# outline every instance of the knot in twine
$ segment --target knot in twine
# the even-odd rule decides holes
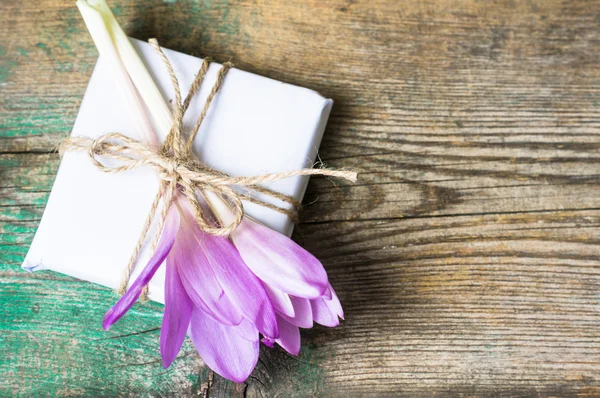
[[[194,211],[195,219],[202,230],[209,234],[217,236],[228,236],[241,222],[244,216],[243,200],[277,211],[288,216],[292,221],[297,222],[300,203],[292,197],[262,186],[262,184],[298,176],[319,175],[345,179],[354,182],[357,177],[357,172],[324,168],[316,169],[307,169],[245,177],[233,177],[209,167],[198,160],[192,152],[193,142],[213,100],[224,80],[226,74],[233,65],[227,61],[220,70],[215,83],[193,128],[186,138],[183,126],[183,117],[206,75],[211,61],[206,57],[184,101],[182,103],[178,80],[171,64],[155,39],[148,41],[158,53],[169,73],[175,93],[175,99],[173,107],[173,125],[160,149],[151,145],[116,132],[106,134],[94,140],[87,137],[72,137],[63,141],[59,147],[61,152],[70,151],[87,151],[91,161],[101,172],[116,173],[143,167],[153,168],[160,180],[160,188],[153,202],[140,237],[125,271],[124,277],[118,292],[124,294],[140,251],[146,239],[149,230],[155,218],[161,199],[163,203],[162,210],[158,222],[158,232],[152,245],[155,249],[164,226],[168,210],[178,192],[186,197]],[[235,218],[229,225],[219,225],[203,210],[198,194],[202,195],[203,191],[212,192],[226,201],[232,208]],[[280,200],[285,205],[275,205],[258,198],[256,194],[269,196]],[[117,160],[118,165],[104,163],[102,158]]]

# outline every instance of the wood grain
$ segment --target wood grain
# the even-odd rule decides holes
[[[60,160],[53,149],[71,128],[97,55],[72,2],[63,0],[0,2],[0,303],[0,395],[108,395],[245,397],[441,396],[600,396],[600,1],[569,1],[327,0],[323,1],[227,0],[114,1],[110,3],[129,35],[142,39],[156,36],[164,47],[233,62],[243,69],[317,90],[336,101],[319,156],[329,165],[361,169],[361,181],[351,186],[313,177],[306,196],[303,222],[293,237],[322,260],[346,309],[346,320],[338,329],[317,328],[303,332],[302,354],[295,359],[278,350],[263,349],[258,367],[246,384],[236,385],[211,374],[201,364],[189,341],[172,369],[165,371],[159,364],[157,330],[162,309],[158,305],[138,304],[134,316],[103,333],[98,320],[115,299],[111,291],[49,272],[26,275],[19,268],[40,218]]]

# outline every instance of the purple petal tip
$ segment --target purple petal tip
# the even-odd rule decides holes
[[[110,311],[106,313],[102,323],[102,328],[107,331],[110,329],[114,322],[111,321],[110,312]]]

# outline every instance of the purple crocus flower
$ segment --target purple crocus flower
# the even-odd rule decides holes
[[[325,271],[319,261],[289,238],[246,217],[229,239],[205,234],[197,224],[189,203],[183,198],[177,198],[168,213],[163,232],[155,253],[141,273],[126,293],[105,315],[103,326],[106,330],[125,314],[138,298],[161,264],[166,260],[165,307],[160,339],[160,347],[164,368],[168,367],[175,360],[187,333],[206,364],[218,374],[237,382],[245,381],[256,365],[259,353],[260,333],[264,344],[271,346],[275,342],[295,356],[300,350],[299,327],[310,328],[315,322],[331,327],[339,325],[338,316],[343,317],[341,306],[327,279]]]

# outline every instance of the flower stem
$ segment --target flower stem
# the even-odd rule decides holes
[[[148,70],[128,38],[112,13],[105,0],[87,0],[101,15],[118,53],[130,77],[145,103],[148,108],[156,126],[158,135],[165,138],[172,126],[172,117],[171,112]]]
[[[147,117],[146,110],[131,79],[126,70],[113,43],[109,32],[100,13],[85,0],[79,0],[75,3],[79,9],[90,34],[101,56],[108,61],[113,71],[119,89],[122,95],[126,99],[132,113],[138,115],[136,122],[141,138],[152,145],[158,146],[158,141],[151,125]]]

